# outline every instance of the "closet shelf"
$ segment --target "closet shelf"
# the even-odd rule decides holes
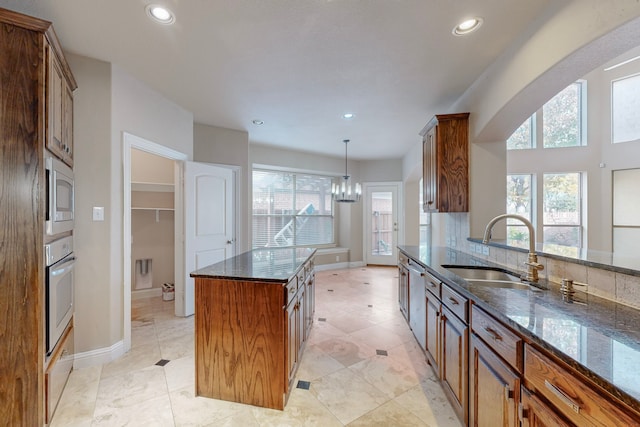
[[[175,192],[174,184],[162,183],[140,182],[131,182],[131,191],[158,192]]]

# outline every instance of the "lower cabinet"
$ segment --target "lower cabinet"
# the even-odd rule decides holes
[[[399,268],[398,296],[399,308],[405,319],[408,321],[409,317],[409,277],[408,262],[408,258],[401,253],[399,255],[398,270]]]
[[[553,412],[560,414],[577,426],[635,426],[640,425],[640,417],[633,417],[630,412],[613,403],[612,398],[599,391],[597,387],[579,374],[574,372],[530,345],[525,345],[525,371],[524,376],[525,386],[536,396],[547,401]]]
[[[426,296],[426,346],[425,351],[427,360],[438,377],[440,376],[440,304],[440,300],[433,294],[427,291]]]
[[[487,345],[477,336],[477,335],[471,334],[469,377],[470,398],[469,405],[470,417],[473,421],[472,425],[480,427],[519,427],[519,420],[517,414],[520,397],[520,376],[508,365]]]
[[[568,423],[549,406],[534,395],[524,387],[522,387],[521,397],[521,401],[519,409],[519,417],[522,422],[522,427],[574,427],[573,424]]]
[[[72,319],[59,342],[47,365],[45,372],[45,410],[46,424],[50,423],[67,381],[73,367],[74,353],[73,319]]]
[[[458,416],[466,426],[468,421],[468,326],[448,309],[443,302],[441,317],[441,364],[440,368],[442,385]]]

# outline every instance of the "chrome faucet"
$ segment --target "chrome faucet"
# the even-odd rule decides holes
[[[527,265],[527,272],[523,279],[527,281],[537,283],[539,279],[538,274],[538,270],[542,270],[544,266],[538,263],[537,256],[535,249],[535,231],[531,222],[527,219],[519,215],[511,214],[503,214],[497,216],[491,220],[490,220],[485,229],[483,240],[483,244],[487,244],[491,238],[491,232],[494,225],[500,220],[509,218],[512,219],[516,219],[522,222],[527,228],[529,232],[529,246],[528,260],[525,264]]]

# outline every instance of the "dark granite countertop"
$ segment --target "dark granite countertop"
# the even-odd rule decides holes
[[[558,285],[542,280],[541,284],[549,290],[525,290],[488,287],[468,282],[446,269],[441,265],[463,265],[496,266],[492,263],[452,249],[411,246],[402,246],[398,248],[456,290],[475,301],[479,306],[535,343],[553,354],[635,409],[640,413],[640,310],[577,291],[574,303],[563,301]]]
[[[238,279],[248,281],[269,281],[281,283],[286,283],[293,277],[304,263],[317,252],[315,248],[263,248],[252,250],[194,271],[190,275],[191,277],[233,279]]]

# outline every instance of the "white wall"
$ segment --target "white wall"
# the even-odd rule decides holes
[[[634,0],[574,0],[567,2],[551,2],[544,16],[523,32],[520,38],[485,71],[448,110],[440,113],[461,112],[470,112],[470,144],[471,186],[469,222],[469,235],[476,237],[481,235],[487,222],[494,216],[504,212],[506,193],[504,178],[505,166],[501,166],[501,158],[506,159],[504,142],[513,131],[541,105],[566,86],[605,62],[636,46],[640,36],[640,3]],[[420,159],[416,154],[420,149],[418,140],[413,148],[403,157],[403,175],[406,179],[418,166]],[[488,149],[486,143],[494,145]]]
[[[193,119],[192,114],[168,100],[115,66],[89,58],[68,54],[70,65],[79,85],[74,97],[75,177],[77,183],[76,204],[77,220],[74,232],[75,250],[79,257],[77,268],[75,331],[76,352],[86,352],[111,347],[123,339],[123,179],[122,132],[127,132],[185,153],[191,158],[193,147]],[[105,206],[105,222],[91,222],[91,206]]]
[[[251,169],[249,161],[249,140],[247,131],[236,130],[194,123],[194,161],[200,162],[240,166],[240,190],[239,211],[236,218],[240,241],[237,247],[238,254],[251,248],[250,243],[251,195],[249,190],[251,179]]]

